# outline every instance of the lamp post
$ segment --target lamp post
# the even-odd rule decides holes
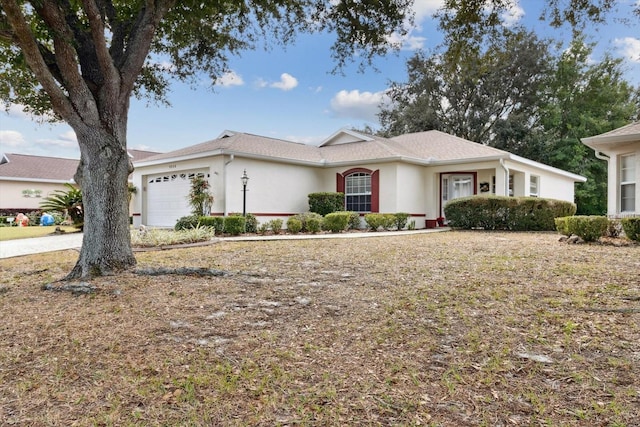
[[[242,176],[241,175],[241,180],[243,187],[243,216],[247,217],[246,216],[246,198],[247,186],[249,178],[245,169]]]

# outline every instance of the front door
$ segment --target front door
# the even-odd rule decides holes
[[[444,216],[444,208],[449,201],[457,198],[470,196],[475,194],[475,176],[472,174],[441,174],[441,202],[442,216]]]

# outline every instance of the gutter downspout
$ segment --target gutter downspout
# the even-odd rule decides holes
[[[234,161],[234,154],[231,154],[229,160],[224,162],[223,171],[223,177],[224,199],[224,210],[223,214],[225,217],[228,216],[227,197],[227,167],[230,163]]]
[[[509,196],[509,191],[510,171],[508,167],[506,165],[504,161],[504,158],[500,158],[500,166],[504,169],[505,173],[505,192],[505,196]]]

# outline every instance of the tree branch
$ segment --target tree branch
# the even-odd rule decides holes
[[[42,55],[29,26],[26,21],[16,0],[0,0],[0,4],[6,16],[6,20],[10,24],[15,42],[24,53],[27,64],[51,99],[52,105],[56,113],[71,124],[80,123],[80,117],[67,97],[57,83]]]
[[[56,1],[43,1],[35,10],[53,31],[53,38],[56,61],[64,80],[63,84],[67,90],[69,98],[77,111],[83,122],[98,123],[100,117],[95,98],[84,80],[79,70],[78,53],[70,42],[79,41],[69,26]]]
[[[141,10],[139,18],[131,31],[131,36],[127,45],[123,63],[120,69],[121,75],[121,89],[120,96],[128,99],[143,66],[160,21],[162,20],[170,8],[175,4],[175,0],[146,0],[146,7]]]
[[[99,9],[93,0],[84,0],[83,5],[84,9],[89,21],[89,25],[97,59],[101,71],[103,84],[108,86],[108,92],[115,94],[120,82],[120,77],[117,70],[114,65],[104,36],[105,29],[102,16]]]

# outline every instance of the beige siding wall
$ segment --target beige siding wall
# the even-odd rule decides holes
[[[45,183],[26,181],[8,181],[0,180],[0,209],[23,209],[26,211],[36,210],[40,209],[40,204],[43,200],[43,198],[52,195],[57,190],[67,190],[63,183]],[[41,190],[40,197],[26,197],[21,193],[25,190]]]
[[[610,156],[608,167],[608,193],[607,210],[609,215],[616,216],[620,215],[620,184],[621,180],[620,173],[620,162],[621,156],[635,154],[635,172],[636,176],[635,197],[636,209],[635,214],[640,214],[640,141],[623,146],[607,152],[606,154]]]

